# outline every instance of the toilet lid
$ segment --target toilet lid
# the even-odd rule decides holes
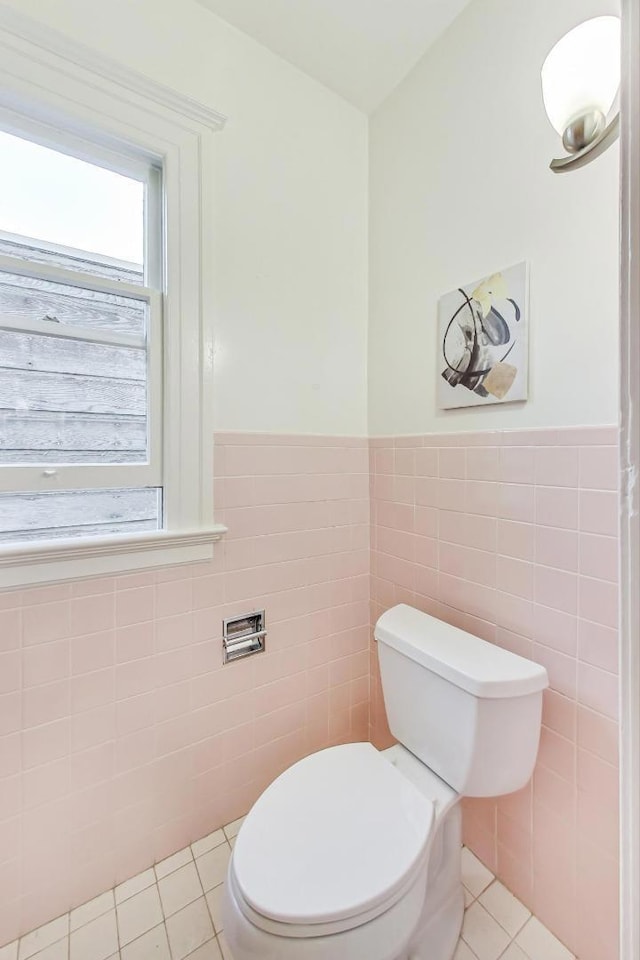
[[[233,853],[234,878],[246,902],[263,917],[290,924],[320,924],[353,917],[387,902],[401,888],[414,868],[420,866],[425,855],[434,816],[434,805],[369,743],[358,743],[330,748],[303,759],[280,776],[260,797],[242,825]]]

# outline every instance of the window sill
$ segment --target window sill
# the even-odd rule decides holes
[[[188,531],[156,531],[134,535],[33,543],[0,546],[0,588],[13,588],[77,578],[107,575],[176,564],[203,561],[213,557],[213,544],[221,539],[228,529],[222,525],[213,525],[202,530]]]

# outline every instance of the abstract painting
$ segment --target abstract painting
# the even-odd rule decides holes
[[[526,263],[522,263],[460,288],[442,297],[439,302],[438,321],[438,405],[440,409],[447,409],[527,400],[528,390],[528,269]]]

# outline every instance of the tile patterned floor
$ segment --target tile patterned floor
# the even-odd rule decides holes
[[[461,938],[453,960],[577,960],[566,947],[539,922],[521,902],[514,897],[468,849],[464,848],[462,852],[462,872],[465,891],[466,908]]]
[[[237,820],[87,903],[0,949],[0,960],[188,960],[234,960],[224,937],[220,910],[222,889],[231,850],[242,820]],[[494,877],[469,850],[463,849],[463,879],[465,887],[466,909],[462,935],[453,960],[576,960],[566,948],[517,900]]]

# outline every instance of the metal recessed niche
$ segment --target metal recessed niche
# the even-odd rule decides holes
[[[266,647],[266,626],[265,611],[264,610],[223,620],[223,660],[225,664],[254,654],[264,652]]]

